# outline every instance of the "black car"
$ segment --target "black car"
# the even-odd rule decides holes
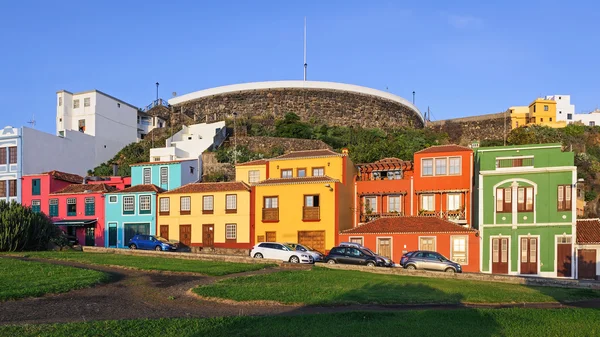
[[[341,247],[335,247],[330,250],[328,255],[324,259],[325,262],[331,264],[343,264],[364,265],[373,267],[378,265],[377,258],[370,253],[365,250],[359,248],[351,247]]]

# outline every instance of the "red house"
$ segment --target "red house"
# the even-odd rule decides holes
[[[109,176],[111,177],[85,177],[85,183],[90,184],[104,184],[115,187],[119,190],[123,190],[123,189],[131,187],[131,177]]]
[[[373,163],[358,165],[358,173],[355,179],[355,203],[354,226],[383,217],[391,216],[412,215],[412,199],[413,191],[412,186],[413,172],[413,164],[409,161],[405,161],[395,158],[386,158]]]
[[[442,218],[471,228],[473,165],[473,152],[470,148],[457,145],[442,145],[440,146],[433,146],[415,153],[414,158],[414,194],[413,211],[415,215]]]
[[[479,272],[479,238],[476,230],[436,217],[398,216],[400,217],[383,217],[357,227],[343,231],[339,234],[339,240],[345,242],[354,242],[368,247],[380,255],[389,257],[397,264],[404,253],[416,250],[426,250],[435,251],[456,262],[461,264],[464,272]]]
[[[48,195],[73,184],[82,184],[84,179],[84,178],[78,175],[57,171],[44,172],[46,173],[22,176],[22,199],[21,204],[32,207],[36,210],[49,214],[49,204]]]

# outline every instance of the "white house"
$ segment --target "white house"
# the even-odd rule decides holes
[[[137,137],[138,141],[144,139],[147,134],[151,131],[156,128],[165,128],[166,124],[165,120],[157,116],[152,116],[147,113],[142,111],[138,111],[137,118],[137,126],[138,128],[137,133]]]
[[[569,121],[569,124],[573,122],[580,122],[584,124],[584,125],[593,126],[600,126],[600,110],[598,109],[597,109],[593,111],[585,114],[575,114],[574,121]]]
[[[569,124],[579,122],[585,125],[590,126],[600,126],[600,110],[598,109],[588,113],[575,113],[575,106],[570,102],[571,96],[569,95],[551,95],[544,98],[550,100],[556,101],[556,121],[565,121]]]

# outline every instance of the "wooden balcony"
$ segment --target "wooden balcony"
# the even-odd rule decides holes
[[[405,215],[401,212],[385,212],[383,213],[368,213],[370,214],[362,213],[360,215],[360,222],[367,222],[375,220],[384,217],[397,217]]]
[[[279,221],[279,209],[277,208],[263,208],[262,211],[262,220],[265,221]]]
[[[320,220],[320,207],[305,207],[307,206],[303,207],[303,220],[306,221],[316,221]]]
[[[466,223],[466,212],[463,210],[450,210],[443,212],[443,218],[450,221],[458,223]]]

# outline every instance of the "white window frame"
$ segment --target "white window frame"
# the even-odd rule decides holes
[[[450,260],[457,262],[462,265],[468,265],[469,257],[468,253],[469,245],[469,239],[468,235],[459,235],[455,236],[451,236],[450,241],[451,239],[450,246]],[[456,261],[454,256],[455,254],[455,240],[461,240],[459,239],[464,239],[464,249],[465,261],[463,262]]]
[[[58,205],[59,203],[58,199],[56,198],[52,198],[54,199],[49,199],[49,205]]]
[[[191,213],[191,196],[182,196],[180,199],[180,211],[190,211]]]
[[[226,224],[226,240],[237,240],[237,224]]]
[[[170,212],[170,198],[168,197],[161,197],[160,199],[159,197],[160,208],[160,212]]]
[[[400,195],[388,195],[388,199],[387,208],[388,206],[387,212],[390,213],[395,211],[396,212],[401,213],[402,211],[402,196]],[[391,201],[397,199],[397,209],[392,209],[392,205]],[[394,206],[396,206],[395,204],[394,202]]]
[[[446,207],[448,211],[453,211],[460,210],[461,208],[461,193],[450,193],[448,194],[447,195],[447,203]],[[455,208],[451,208],[451,201],[450,203],[451,197],[455,199],[455,204],[456,204]]]
[[[91,105],[91,98],[87,97],[88,98],[84,98],[84,107],[90,107]]]
[[[437,237],[435,236],[419,236],[419,250],[425,250],[421,245],[421,241],[424,239],[432,239],[433,241],[433,249],[430,251],[437,251]]]
[[[118,201],[118,197],[115,195],[109,195],[108,199],[109,201],[109,203],[117,203]]]
[[[314,167],[316,168],[312,168],[311,172],[313,177],[320,177],[325,176],[325,171],[324,167]],[[315,174],[315,173],[319,173],[320,174]]]
[[[364,243],[364,237],[360,236],[353,236],[348,238],[349,242],[355,242],[351,240],[358,240],[356,239],[360,240],[360,245],[363,245]]]
[[[462,157],[458,156],[456,157],[449,157],[448,160],[448,175],[461,175],[462,167]],[[453,166],[458,170],[458,172],[454,172],[452,163],[453,160],[458,160],[458,162],[457,166]]]
[[[435,194],[421,194],[421,209],[425,211],[435,211]],[[431,198],[431,207],[424,207],[426,206],[424,200],[425,202],[425,197],[429,198],[427,199]],[[429,205],[430,204],[426,205],[429,206]]]
[[[160,185],[167,185],[168,187],[169,177],[169,169],[167,166],[164,166],[160,167]]]
[[[41,206],[41,200],[39,199],[35,199],[37,200],[32,200],[31,205],[34,206]]]
[[[278,196],[267,196],[269,197],[264,197],[264,208],[267,209],[276,209],[280,208],[278,206],[279,203],[278,200]]]
[[[66,202],[68,203],[66,204],[76,204],[76,198],[67,198]]]
[[[229,194],[227,195],[226,196],[226,210],[237,210],[237,194]],[[234,207],[231,207],[232,206]]]
[[[212,195],[205,195],[207,196],[203,196],[203,211],[214,211],[214,196]],[[207,206],[208,205],[210,206]]]
[[[448,158],[446,157],[439,157],[434,159],[435,167],[434,176],[444,176],[448,175]],[[441,163],[443,163],[443,167],[444,169],[443,173],[439,172],[438,171],[438,162]]]
[[[143,180],[142,184],[151,184],[152,180],[152,171],[151,167],[145,167],[141,170],[143,170]]]
[[[122,211],[125,212],[129,212],[131,211],[135,213],[135,197],[130,195],[126,196],[124,196],[122,197],[123,203]]]
[[[377,196],[365,196],[363,197],[364,201],[363,209],[366,214],[367,210],[367,199],[374,200],[374,201],[371,205],[370,203],[372,213],[377,213],[378,209],[377,204]]]
[[[139,205],[140,211],[151,211],[151,196],[149,195],[140,195],[139,198]],[[147,209],[146,207],[147,204]]]
[[[432,176],[434,176],[435,167],[434,166],[434,159],[432,158],[422,158],[421,161],[421,176],[427,177]],[[425,169],[426,167],[431,169],[431,171],[426,174]],[[428,162],[432,164],[430,166],[426,166],[425,163]]]
[[[251,183],[258,183],[260,180],[260,170],[250,170],[248,173],[248,182]]]
[[[293,169],[284,169],[282,170],[281,171],[281,178],[293,178]],[[289,173],[289,174],[286,173],[290,172]]]
[[[76,109],[80,107],[80,101],[79,99],[75,99],[74,101],[73,99],[73,109]]]

